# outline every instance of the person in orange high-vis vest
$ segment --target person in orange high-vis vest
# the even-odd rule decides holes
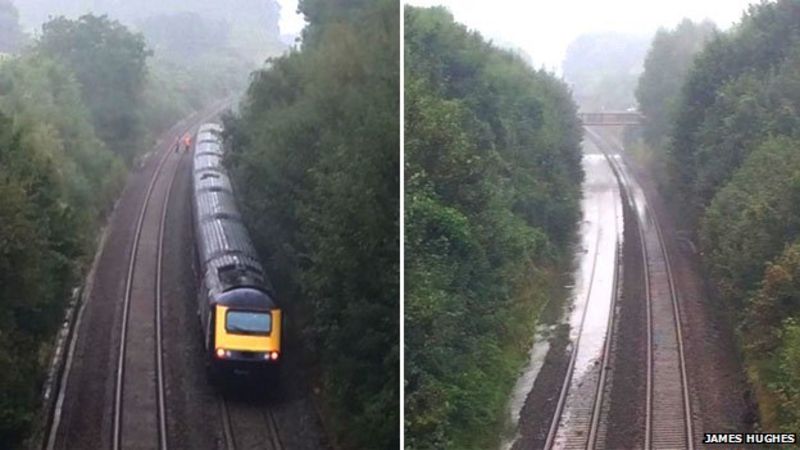
[[[184,135],[183,140],[184,147],[184,151],[189,151],[191,147],[192,141],[191,137],[188,133]]]

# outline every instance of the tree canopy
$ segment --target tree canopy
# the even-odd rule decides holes
[[[681,186],[685,196],[693,201],[695,214],[708,203],[716,190],[742,162],[748,150],[754,147],[750,141],[754,134],[763,134],[766,129],[758,113],[763,110],[762,101],[781,103],[781,99],[755,95],[755,91],[769,88],[771,73],[798,48],[796,43],[800,34],[800,4],[792,1],[776,1],[752,6],[739,24],[729,32],[712,39],[696,59],[684,86],[675,119],[671,150],[677,184]],[[714,127],[721,131],[721,127],[729,127],[725,132],[713,132]],[[772,111],[781,114],[785,110],[780,107]],[[782,91],[788,95],[792,91]]]
[[[279,297],[295,330],[303,329],[292,338],[316,362],[323,384],[324,400],[333,412],[332,421],[339,439],[351,448],[391,449],[399,446],[399,175],[399,20],[396,0],[353,0],[329,2],[301,1],[300,8],[309,21],[301,49],[271,61],[271,67],[255,73],[239,115],[227,121],[229,160],[246,221],[274,279]]]
[[[188,93],[170,91],[175,85],[158,86],[162,95],[153,94],[153,82],[144,66],[147,54],[141,38],[105,17],[86,16],[74,22],[60,17],[47,24],[38,42],[0,63],[0,334],[6,344],[0,351],[0,365],[15,370],[0,370],[0,448],[20,448],[37,417],[42,384],[53,340],[72,290],[86,273],[101,225],[122,188],[127,172],[122,158],[130,158],[149,143],[145,140],[188,110],[164,111],[159,122],[142,122],[143,111],[160,111],[165,97],[184,102]],[[108,93],[108,98],[99,97],[98,92]]]
[[[0,333],[6,343],[0,353],[3,367],[15,369],[0,371],[0,448],[17,448],[34,419],[39,399],[39,388],[43,380],[45,360],[40,357],[61,321],[64,305],[91,253],[99,220],[120,190],[124,173],[123,165],[95,135],[88,110],[82,102],[80,88],[67,68],[50,59],[29,55],[3,63],[0,69]]]
[[[640,112],[647,118],[644,124],[644,137],[651,146],[663,147],[670,131],[669,125],[680,98],[681,90],[695,56],[715,34],[717,30],[715,25],[708,21],[697,23],[685,19],[672,30],[661,29],[656,33],[644,62],[644,71],[640,77],[635,93]]]
[[[424,9],[405,7],[405,267],[406,281],[405,304],[405,436],[408,449],[475,449],[496,447],[510,392],[524,359],[538,312],[556,275],[556,266],[571,241],[579,211],[580,185],[582,179],[580,141],[582,132],[568,88],[550,73],[532,70],[518,55],[495,47],[459,23],[443,8]]]
[[[800,4],[792,0],[779,0],[751,6],[741,22],[726,32],[716,34],[695,57],[683,84],[669,129],[666,145],[672,176],[671,189],[688,208],[688,216],[697,234],[703,260],[721,304],[736,322],[749,377],[759,402],[761,428],[771,431],[796,429],[798,423],[800,348],[798,288],[796,281],[800,210],[800,75]]]
[[[147,77],[147,59],[150,54],[146,47],[143,36],[130,31],[118,22],[103,16],[85,15],[76,20],[57,17],[43,25],[41,38],[37,44],[37,50],[63,64],[73,72],[80,86],[84,101],[91,113],[97,134],[116,154],[129,161],[142,148],[144,131],[141,114],[143,93]]]

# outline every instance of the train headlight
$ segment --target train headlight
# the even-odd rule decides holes
[[[270,356],[272,360],[277,360],[279,356],[279,353],[275,351],[274,351],[270,353]]]
[[[218,358],[223,358],[225,357],[227,352],[222,348],[218,348],[216,351],[216,354]]]

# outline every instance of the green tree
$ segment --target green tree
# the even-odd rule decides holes
[[[798,351],[800,344],[797,322],[800,311],[797,280],[798,240],[800,236],[800,152],[800,58],[800,4],[792,0],[781,0],[751,6],[740,24],[714,37],[696,57],[685,82],[671,128],[669,156],[674,176],[672,187],[690,207],[689,216],[696,224],[704,261],[723,304],[737,322],[748,375],[759,403],[760,424],[767,430],[792,430],[798,425]]]
[[[639,106],[639,110],[646,118],[643,133],[645,140],[652,146],[660,148],[664,146],[664,141],[670,132],[669,125],[680,97],[681,89],[695,56],[716,32],[716,26],[708,21],[697,23],[685,19],[672,30],[661,29],[656,33],[644,62],[644,71],[640,77],[635,93]]]
[[[695,218],[707,204],[716,187],[701,193],[696,192],[698,180],[698,168],[708,164],[709,160],[696,154],[702,147],[700,140],[703,135],[708,136],[709,132],[703,133],[702,128],[706,126],[706,121],[718,118],[712,111],[718,101],[729,102],[727,98],[721,95],[721,90],[741,76],[748,74],[756,79],[769,76],[770,72],[791,54],[800,36],[800,4],[791,0],[781,1],[752,5],[740,24],[727,33],[719,35],[710,41],[696,59],[684,86],[676,115],[672,137],[671,156],[676,186],[693,207],[692,213]],[[741,161],[739,158],[726,173],[730,174]],[[747,126],[744,131],[752,130],[755,126]],[[718,156],[727,157],[725,153],[719,152]],[[723,134],[716,134],[721,139]]]
[[[0,114],[0,272],[0,335],[7,342],[0,354],[0,361],[15,370],[3,370],[0,376],[0,446],[11,449],[17,445],[33,421],[43,374],[43,363],[39,357],[41,343],[51,337],[59,322],[62,304],[74,279],[74,262],[81,257],[81,245],[77,240],[79,222],[73,210],[64,204],[55,168],[49,158],[33,147],[24,131],[14,131],[10,120]]]
[[[5,63],[0,71],[0,110],[12,115],[19,126],[26,130],[26,139],[55,163],[70,205],[81,205],[86,220],[96,220],[103,210],[109,207],[120,191],[124,173],[124,169],[117,158],[95,134],[91,116],[82,99],[81,89],[68,69],[47,57],[32,55],[26,55]]]
[[[227,121],[231,164],[246,220],[276,282],[278,292],[295,327],[303,326],[305,337],[295,336],[320,367],[325,398],[333,412],[334,429],[346,446],[368,449],[398,448],[399,442],[399,275],[399,217],[399,51],[397,1],[352,0],[333,2],[305,1],[299,5],[309,22],[301,49],[271,61],[271,68],[255,72],[240,115]]]
[[[0,370],[0,448],[19,448],[35,417],[50,344],[62,317],[64,304],[91,254],[99,221],[119,193],[124,177],[124,166],[95,134],[91,116],[83,102],[81,88],[68,68],[41,54],[26,54],[4,62],[0,68],[0,334],[6,343],[0,354],[0,363],[14,370]]]
[[[82,89],[83,98],[91,113],[97,135],[118,155],[130,161],[141,148],[144,131],[142,124],[142,100],[147,74],[146,60],[150,53],[146,48],[143,36],[131,32],[121,24],[104,16],[85,15],[75,21],[61,17],[56,18],[43,25],[41,37],[37,45],[39,51],[67,66],[74,74]]]
[[[769,139],[757,148],[724,188],[719,191],[705,213],[700,230],[701,245],[705,252],[705,259],[724,297],[735,307],[741,305],[749,291],[755,288],[762,277],[764,264],[778,255],[786,243],[795,239],[800,233],[800,214],[795,203],[800,200],[800,142],[784,138]]]
[[[509,393],[525,355],[539,307],[546,301],[549,270],[554,273],[572,238],[578,213],[579,186],[582,179],[580,146],[581,130],[568,88],[551,74],[531,69],[518,55],[497,48],[456,22],[444,8],[405,8],[405,203],[406,245],[405,252],[406,446],[410,449],[474,449],[496,447]]]
[[[742,325],[742,334],[747,362],[752,367],[750,374],[756,385],[756,391],[760,401],[759,410],[764,429],[786,431],[796,429],[800,422],[800,353],[800,261],[800,243],[795,241],[767,266],[762,283],[748,301],[746,315]]]

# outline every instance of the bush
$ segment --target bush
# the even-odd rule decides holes
[[[245,219],[274,279],[283,306],[289,309],[292,324],[303,326],[307,334],[300,340],[318,364],[336,432],[347,447],[370,449],[395,448],[399,445],[399,275],[398,221],[399,199],[399,52],[397,3],[393,0],[339,2],[306,1],[300,4],[310,23],[303,34],[303,48],[271,61],[271,68],[256,72],[244,100],[241,115],[226,121],[232,173],[243,204]]]
[[[406,184],[405,297],[406,351],[405,408],[406,447],[410,449],[474,449],[496,447],[511,387],[525,358],[539,308],[545,303],[553,279],[543,275],[554,271],[573,236],[582,179],[580,146],[581,130],[567,87],[548,73],[532,70],[518,56],[491,46],[477,34],[454,22],[452,16],[442,8],[422,9],[406,7],[405,38],[405,164]]]

